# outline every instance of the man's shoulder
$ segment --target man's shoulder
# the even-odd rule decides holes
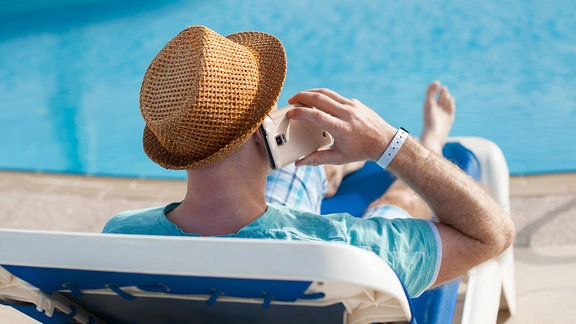
[[[160,206],[141,209],[123,211],[113,216],[106,224],[103,229],[102,233],[144,234],[158,234],[163,231],[162,227],[164,227],[165,211],[170,205],[166,206]]]

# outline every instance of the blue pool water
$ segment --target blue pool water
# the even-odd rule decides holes
[[[284,1],[248,0],[229,1],[43,0],[16,1],[0,0],[0,169],[143,177],[184,177],[182,172],[166,171],[149,161],[141,149],[142,120],[139,114],[138,97],[141,79],[149,62],[167,41],[187,25],[206,25],[224,35],[245,30],[266,31],[279,37],[286,46],[289,69],[280,105],[298,90],[314,87],[328,87],[365,102],[395,126],[404,126],[417,136],[421,127],[421,104],[424,88],[431,80],[438,79],[447,84],[457,99],[458,113],[452,135],[482,136],[496,142],[505,153],[512,175],[576,171],[576,40],[576,4],[573,0],[449,1],[296,0]]]

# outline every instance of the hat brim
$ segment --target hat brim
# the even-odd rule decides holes
[[[160,142],[151,130],[145,125],[143,137],[143,146],[146,153],[154,162],[167,169],[186,170],[199,168],[217,163],[232,153],[248,140],[256,131],[270,112],[278,99],[283,85],[286,73],[286,56],[283,45],[277,38],[269,34],[258,32],[242,32],[227,36],[228,39],[255,51],[258,57],[260,69],[260,79],[258,92],[260,100],[255,107],[256,111],[253,118],[248,122],[244,131],[240,132],[237,137],[213,153],[208,153],[203,159],[176,156],[167,150]]]

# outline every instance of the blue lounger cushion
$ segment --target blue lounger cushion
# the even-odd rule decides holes
[[[262,280],[255,279],[221,278],[147,274],[21,266],[3,265],[5,269],[20,278],[26,278],[27,282],[49,294],[59,292],[72,301],[89,309],[101,319],[110,323],[181,323],[193,321],[199,323],[272,323],[280,320],[303,323],[308,321],[317,322],[340,322],[345,309],[342,303],[323,308],[299,306],[296,312],[295,306],[271,305],[272,300],[282,302],[293,302],[299,299],[319,299],[324,295],[304,294],[312,282],[306,281]],[[50,317],[36,310],[34,305],[10,304],[14,308],[43,323],[73,323],[74,313],[68,315],[57,311]],[[210,300],[191,300],[172,298],[135,297],[123,291],[123,287],[134,286],[144,291],[165,293],[172,295],[213,295]],[[224,303],[216,301],[220,295],[228,297],[249,298],[262,301],[258,303]],[[83,290],[111,288],[117,295],[84,294]],[[154,312],[143,313],[141,309],[154,309]]]

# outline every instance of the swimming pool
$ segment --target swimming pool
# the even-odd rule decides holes
[[[421,103],[425,86],[436,78],[447,84],[458,100],[457,122],[451,134],[480,136],[493,140],[504,150],[512,174],[575,172],[576,168],[576,47],[576,4],[571,0],[482,1],[474,2],[416,0],[412,1],[315,1],[297,0],[278,2],[261,0],[215,1],[114,1],[68,0],[15,2],[0,0],[0,169],[138,177],[183,177],[184,173],[164,170],[148,160],[141,148],[142,121],[139,113],[138,96],[142,76],[151,59],[168,40],[189,24],[206,25],[224,35],[245,30],[266,31],[279,37],[285,45],[288,58],[288,73],[280,105],[298,90],[314,87],[328,87],[361,100],[375,109],[393,125],[404,126],[417,136],[421,127]]]

